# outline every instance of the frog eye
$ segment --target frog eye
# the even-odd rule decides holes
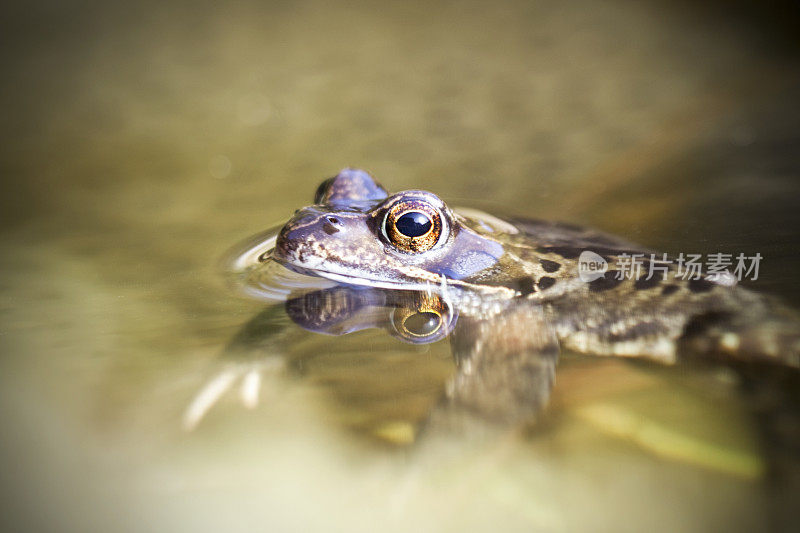
[[[436,245],[442,235],[442,216],[439,211],[427,203],[419,200],[406,200],[393,205],[387,212],[383,228],[386,238],[398,249],[405,252],[424,252]]]

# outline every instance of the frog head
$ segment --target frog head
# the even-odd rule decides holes
[[[489,269],[499,261],[504,251],[501,243],[473,230],[436,195],[423,190],[408,190],[391,195],[366,172],[354,169],[345,169],[334,177],[322,182],[315,195],[314,205],[298,210],[279,232],[273,254],[274,259],[295,270],[349,284],[389,288],[418,288],[435,284],[459,282]]]

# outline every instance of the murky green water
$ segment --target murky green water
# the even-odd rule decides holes
[[[18,528],[62,531],[393,530],[743,530],[791,524],[798,485],[797,449],[783,449],[765,425],[796,436],[796,405],[778,393],[776,424],[766,424],[738,375],[718,367],[663,368],[654,364],[564,355],[550,405],[536,425],[478,449],[415,449],[415,428],[436,401],[453,367],[447,342],[411,347],[375,329],[337,338],[305,333],[279,317],[296,338],[281,355],[263,349],[263,383],[257,408],[247,409],[234,386],[191,432],[183,428],[186,407],[209,380],[237,363],[222,349],[264,305],[233,290],[219,270],[219,258],[237,241],[284,219],[309,202],[319,181],[349,164],[368,169],[391,189],[426,188],[453,202],[593,225],[670,252],[761,252],[762,277],[750,285],[800,306],[798,172],[800,70],[782,16],[736,15],[737,8],[623,2],[559,5],[541,2],[344,4],[276,2],[268,6],[198,3],[112,7],[61,3],[9,8],[3,22],[2,229],[0,236],[0,394],[3,521]]]

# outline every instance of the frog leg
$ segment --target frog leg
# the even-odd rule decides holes
[[[446,386],[445,393],[431,413],[420,434],[445,433],[459,433],[492,429],[506,430],[518,427],[532,420],[547,404],[553,386],[559,347],[556,335],[540,307],[523,301],[512,305],[494,316],[480,319],[461,317],[451,338],[451,345],[456,365],[456,373]]]

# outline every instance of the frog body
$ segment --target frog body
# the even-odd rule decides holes
[[[418,189],[391,195],[364,171],[347,168],[318,187],[314,205],[298,210],[279,232],[270,258],[294,270],[346,284],[386,289],[435,291],[451,301],[461,315],[483,320],[523,303],[538,307],[562,346],[579,352],[605,355],[642,356],[672,363],[680,351],[774,361],[797,366],[800,352],[797,314],[763,295],[735,286],[730,277],[685,279],[669,264],[653,276],[628,279],[612,268],[593,280],[579,276],[579,259],[588,251],[612,266],[635,254],[649,259],[652,251],[618,237],[592,230],[557,223],[494,216],[479,211],[452,209],[432,193]],[[646,273],[650,265],[646,258],[641,270]]]

